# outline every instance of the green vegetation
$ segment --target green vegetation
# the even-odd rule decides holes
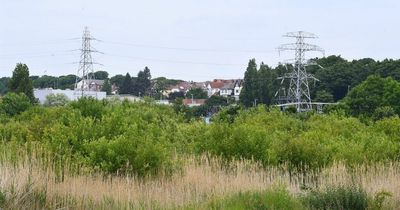
[[[316,191],[312,191],[305,196],[304,199],[305,203],[312,209],[319,210],[337,210],[341,209],[356,210],[363,210],[368,209],[368,204],[369,198],[366,192],[360,188],[356,187],[350,187],[341,186],[337,187],[331,187],[322,191],[323,190]]]
[[[181,96],[177,96],[174,106],[158,105],[148,97],[142,102],[132,103],[128,101],[110,100],[98,100],[86,98],[70,102],[62,95],[49,95],[44,106],[38,105],[29,97],[32,91],[27,65],[18,64],[8,84],[9,92],[0,99],[0,164],[12,164],[6,168],[17,168],[18,164],[28,162],[30,177],[32,168],[31,161],[36,160],[37,170],[52,171],[54,183],[62,183],[67,179],[76,176],[111,177],[111,180],[121,178],[153,182],[155,186],[177,185],[179,179],[187,173],[193,175],[204,169],[203,174],[212,177],[203,183],[213,183],[209,181],[233,172],[233,177],[240,176],[237,161],[249,161],[257,167],[242,167],[241,171],[248,170],[253,174],[244,178],[256,179],[259,171],[275,168],[279,174],[286,174],[290,185],[297,176],[304,178],[293,182],[305,185],[300,192],[283,187],[269,189],[264,187],[254,191],[238,190],[212,197],[196,193],[198,200],[193,204],[182,202],[179,208],[188,209],[384,209],[385,201],[391,194],[381,189],[368,192],[355,175],[360,168],[365,167],[364,174],[373,167],[391,165],[391,170],[396,171],[400,155],[400,103],[400,84],[396,75],[397,67],[390,65],[398,61],[377,62],[367,59],[349,62],[337,57],[330,57],[316,60],[327,68],[309,70],[321,77],[321,81],[334,81],[320,86],[320,91],[313,93],[319,100],[330,102],[340,100],[339,105],[326,108],[326,114],[285,112],[264,104],[271,104],[276,80],[271,79],[286,70],[281,66],[274,69],[262,64],[258,70],[255,60],[251,60],[245,76],[245,84],[241,97],[244,106],[252,107],[256,98],[260,104],[252,108],[245,108],[223,97],[213,96],[203,106],[192,108],[182,105]],[[14,186],[0,186],[0,208],[20,208],[12,205],[21,202],[22,206],[29,206],[34,200],[38,208],[52,208],[59,197],[47,197],[49,193],[28,183],[25,191],[13,191]],[[147,95],[159,94],[162,90],[164,79],[151,80],[150,70],[146,67],[135,79],[129,75],[111,78],[109,82],[121,82],[120,93]],[[334,168],[340,163],[347,169],[336,173],[348,173],[352,180],[351,184],[316,187],[324,176],[324,169]],[[206,166],[200,170],[194,165],[191,172],[185,162],[186,157],[204,157],[208,160],[216,158],[222,161],[208,171]],[[121,207],[118,200],[110,199],[103,196],[102,205],[110,207]],[[211,125],[198,118],[215,110],[220,111],[213,116]],[[347,78],[350,74],[349,68],[355,68],[360,78]],[[76,200],[63,198],[63,205],[76,205]],[[198,98],[205,93],[192,89],[190,93]],[[189,186],[196,177],[185,177]],[[106,72],[99,72],[97,76],[107,78]],[[309,188],[306,179],[314,180]],[[23,160],[20,154],[25,154],[29,161]],[[158,85],[156,89],[151,88],[152,82]],[[219,189],[212,189],[206,192],[214,193]],[[157,202],[152,208],[161,208]],[[393,180],[399,178],[394,171]],[[218,172],[215,178],[209,174]],[[261,179],[269,179],[264,174]],[[337,75],[334,70],[341,69]],[[344,88],[343,84],[350,84]],[[380,68],[390,69],[385,71]]]
[[[34,96],[32,82],[29,77],[29,71],[28,66],[24,64],[18,63],[15,68],[13,72],[13,74],[8,84],[10,93],[11,92],[18,93],[23,93],[27,97],[28,97],[31,103],[35,103],[36,101],[35,97]]]
[[[169,173],[176,169],[176,156],[191,154],[208,154],[222,157],[227,160],[240,159],[253,159],[265,165],[279,165],[285,163],[295,169],[316,169],[331,165],[334,161],[344,162],[351,165],[399,160],[400,148],[397,125],[399,117],[385,118],[369,125],[362,123],[357,118],[347,117],[338,113],[332,113],[328,115],[283,113],[275,109],[267,109],[262,106],[252,109],[244,110],[237,106],[225,109],[213,117],[213,124],[207,125],[200,121],[193,120],[186,122],[180,111],[167,106],[157,105],[150,101],[139,103],[100,101],[90,98],[85,98],[69,103],[68,106],[48,107],[35,106],[31,108],[29,102],[24,95],[8,94],[1,100],[1,111],[13,118],[4,118],[5,123],[0,125],[0,138],[5,144],[13,142],[40,144],[57,157],[68,158],[95,169],[110,173],[122,173],[148,175],[164,172]]]
[[[208,95],[206,91],[205,91],[201,88],[193,88],[189,90],[186,94],[186,98],[192,98],[193,95],[193,99],[207,99],[208,97]]]
[[[68,97],[65,94],[59,93],[55,94],[50,94],[46,96],[46,101],[44,103],[45,106],[62,106],[66,105],[69,101]]]
[[[208,202],[202,205],[195,205],[182,208],[187,210],[192,209],[201,209],[224,210],[222,209],[237,210],[247,209],[250,210],[292,210],[294,209],[299,210],[306,209],[303,205],[300,199],[297,198],[292,195],[284,188],[273,188],[267,191],[261,192],[241,192],[235,195],[227,197],[219,198],[215,198]]]

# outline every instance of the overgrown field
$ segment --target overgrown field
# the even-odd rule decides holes
[[[10,117],[4,115],[0,117],[0,208],[25,209],[39,208],[102,209],[114,208],[171,209],[177,208],[190,209],[389,209],[395,209],[400,202],[400,121],[398,117],[387,118],[374,122],[361,122],[356,118],[348,117],[338,112],[325,115],[283,113],[272,108],[259,107],[245,110],[235,107],[221,111],[210,125],[195,119],[189,121],[175,109],[150,102],[136,103],[83,99],[63,107],[49,107],[35,106],[16,116]]]

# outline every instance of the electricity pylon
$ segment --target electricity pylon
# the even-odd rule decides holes
[[[87,26],[85,27],[82,38],[82,48],[80,49],[81,53],[78,71],[75,86],[75,90],[79,90],[82,91],[82,95],[83,97],[84,91],[89,91],[91,90],[92,80],[94,80],[94,71],[93,64],[94,64],[91,53],[93,52],[97,52],[91,45],[91,40],[97,40],[91,36]]]
[[[295,51],[295,58],[293,62],[286,63],[292,65],[293,69],[277,79],[281,79],[281,85],[283,85],[285,80],[289,80],[289,85],[287,88],[283,88],[284,92],[284,96],[278,98],[278,104],[290,106],[295,106],[298,112],[304,111],[308,111],[312,109],[311,99],[309,85],[309,80],[319,81],[311,74],[307,73],[306,66],[316,64],[306,59],[305,53],[309,51],[321,51],[324,55],[324,50],[316,45],[305,43],[304,40],[308,38],[313,39],[318,38],[317,36],[311,33],[306,32],[302,31],[296,32],[290,32],[283,36],[285,37],[296,38],[296,43],[286,44],[282,45],[278,48],[279,52],[288,50]],[[279,91],[275,94],[276,96]]]

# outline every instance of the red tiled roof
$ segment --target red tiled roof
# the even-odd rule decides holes
[[[193,99],[193,104],[197,104],[202,105],[205,103],[206,99]],[[184,105],[188,105],[192,104],[192,99],[183,99],[183,103]]]

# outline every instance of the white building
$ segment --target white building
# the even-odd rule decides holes
[[[76,89],[81,89],[93,91],[101,91],[102,88],[104,83],[104,80],[97,80],[93,79],[89,80],[84,79],[86,80],[80,80],[76,85]]]
[[[51,94],[62,94],[66,95],[68,99],[72,101],[78,99],[83,96],[86,97],[92,97],[101,100],[106,98],[106,92],[92,91],[69,90],[54,89],[49,88],[47,89],[34,89],[34,95],[39,101],[42,105],[46,101],[46,97]]]

